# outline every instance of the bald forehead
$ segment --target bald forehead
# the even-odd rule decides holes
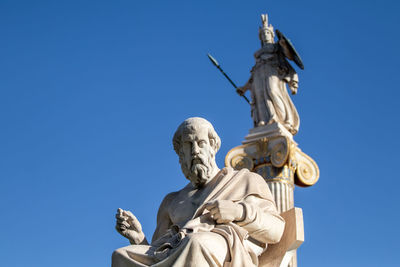
[[[208,127],[197,127],[193,128],[187,128],[183,129],[181,138],[182,138],[183,141],[188,140],[193,140],[208,139]]]
[[[208,123],[197,123],[195,124],[190,124],[184,125],[182,130],[182,134],[195,134],[198,132],[206,130],[207,131],[210,129],[210,125],[206,124]]]

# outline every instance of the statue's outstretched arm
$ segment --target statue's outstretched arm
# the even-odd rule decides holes
[[[142,226],[138,220],[130,211],[126,211],[119,208],[116,215],[116,229],[121,235],[125,237],[129,240],[131,244],[135,245],[140,244],[148,244],[148,243],[144,234],[142,230]]]
[[[252,75],[250,78],[244,86],[240,87],[239,86],[236,90],[239,95],[244,95],[244,93],[248,90],[250,90],[252,82],[253,82],[253,80]]]

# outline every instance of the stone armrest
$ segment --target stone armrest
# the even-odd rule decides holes
[[[304,241],[304,231],[303,216],[302,209],[296,207],[280,214],[284,218],[285,222],[285,227],[284,232],[281,239],[279,243],[275,244],[268,245],[267,249],[264,253],[259,256],[259,267],[287,267],[289,262],[294,254],[296,250]]]

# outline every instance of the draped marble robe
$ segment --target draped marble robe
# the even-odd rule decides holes
[[[257,64],[251,69],[251,76],[248,82],[243,87],[244,92],[250,89],[252,100],[251,106],[252,108],[252,116],[255,126],[279,122],[294,135],[298,132],[300,122],[298,113],[287,91],[286,85],[287,83],[292,90],[297,91],[298,75],[286,60],[277,43],[267,43],[259,50],[254,55]]]
[[[151,245],[132,245],[118,249],[113,254],[112,267],[123,267],[146,266],[164,267],[171,266],[181,267],[188,266],[230,266],[234,267],[251,266],[258,266],[258,256],[265,250],[268,243],[278,243],[284,231],[284,221],[279,215],[267,184],[262,177],[245,169],[238,171],[228,168],[224,168],[209,182],[203,188],[195,190],[189,185],[179,191],[167,195],[160,206],[157,218],[157,227],[153,237]],[[216,224],[204,207],[205,203],[215,200],[230,200],[243,205],[245,212],[245,220],[238,222],[233,222],[226,224]],[[197,209],[192,209],[193,199],[199,200],[196,205]]]

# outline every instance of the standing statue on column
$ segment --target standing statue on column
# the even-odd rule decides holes
[[[287,92],[286,84],[288,84],[292,94],[296,94],[298,86],[298,76],[296,72],[286,59],[293,60],[302,70],[304,67],[301,60],[290,41],[278,30],[275,31],[278,38],[278,43],[273,42],[275,35],[272,25],[268,25],[268,19],[267,14],[261,16],[263,25],[259,30],[259,36],[262,47],[254,55],[256,62],[255,66],[251,69],[251,76],[249,80],[243,87],[238,87],[237,92],[242,96],[247,90],[251,90],[252,104],[252,116],[255,127],[271,124],[276,122],[281,124],[294,135],[298,132],[300,120],[296,109]]]

